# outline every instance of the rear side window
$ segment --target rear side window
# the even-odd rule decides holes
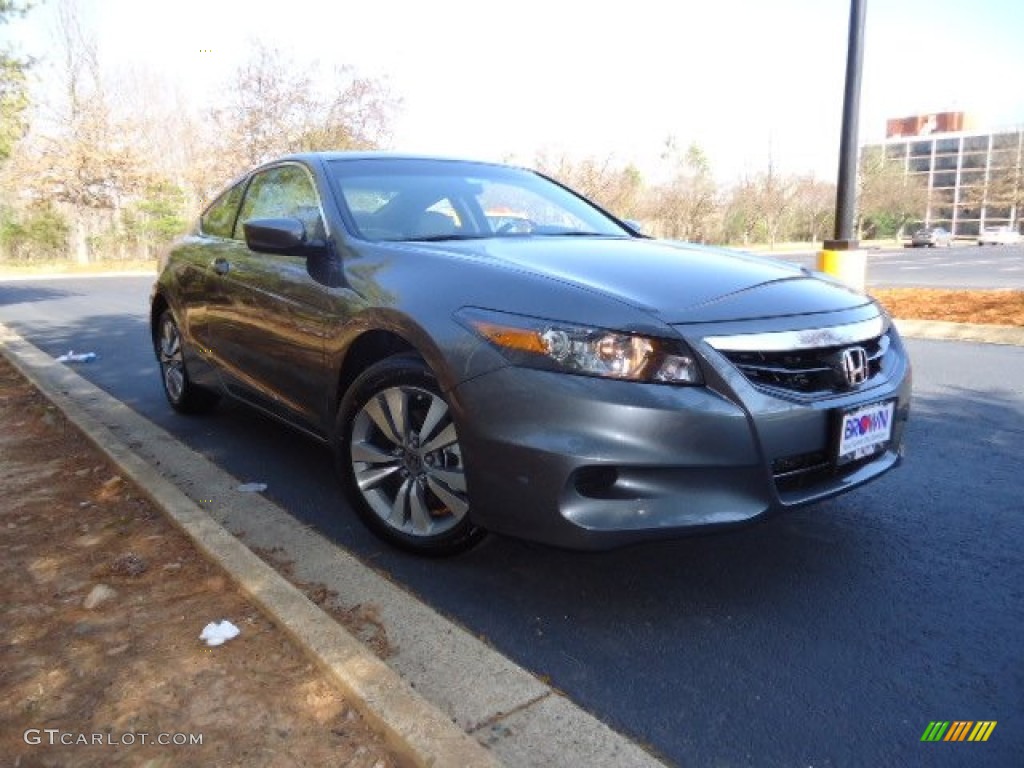
[[[220,196],[205,212],[201,217],[200,222],[202,234],[225,238],[231,238],[245,182],[240,182]]]

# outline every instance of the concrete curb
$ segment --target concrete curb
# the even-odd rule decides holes
[[[60,365],[0,324],[0,343],[7,359],[47,397],[185,533],[207,557],[224,569],[261,608],[273,617],[345,692],[352,704],[385,737],[390,747],[414,766],[460,766],[489,768],[501,765],[495,756],[405,683],[401,677],[199,507],[186,494],[128,448],[111,431],[79,408],[61,389],[60,373],[69,373]]]
[[[1024,346],[1024,328],[1013,326],[970,324],[939,321],[909,320],[896,318],[895,322],[901,335],[912,338],[938,340],[955,340],[1020,346]]]

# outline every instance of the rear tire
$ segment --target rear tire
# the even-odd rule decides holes
[[[419,357],[400,355],[386,359],[368,368],[354,381],[342,400],[336,426],[336,453],[338,469],[357,514],[374,534],[396,547],[424,556],[448,556],[470,549],[487,534],[472,522],[461,448],[452,414],[432,372]]]
[[[164,393],[171,407],[181,413],[192,414],[206,412],[215,407],[220,398],[218,394],[193,383],[187,371],[184,354],[184,342],[179,328],[170,310],[167,309],[160,315],[154,340],[154,347],[159,362]]]

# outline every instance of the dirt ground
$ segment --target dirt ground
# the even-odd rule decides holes
[[[341,766],[389,768],[400,764],[333,686],[287,637],[137,491],[0,355],[0,663],[0,763],[17,766]],[[221,646],[209,647],[198,639],[207,623],[228,619],[242,632]],[[87,608],[103,588],[106,598]]]
[[[937,320],[955,322],[1017,326],[1024,327],[1024,291],[968,290],[947,290],[916,288],[877,288],[869,291],[895,317],[904,319]]]

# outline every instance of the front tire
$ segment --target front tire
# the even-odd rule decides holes
[[[178,412],[189,414],[207,412],[219,402],[219,394],[193,384],[188,373],[184,357],[184,344],[180,330],[170,310],[163,311],[159,318],[154,343],[156,354],[159,362],[164,393],[170,405]]]
[[[343,398],[336,427],[338,468],[357,514],[374,534],[396,547],[422,555],[437,556],[452,555],[471,548],[485,536],[485,531],[472,523],[461,448],[451,411],[430,369],[419,358],[404,355],[387,358],[369,368],[358,377]]]

